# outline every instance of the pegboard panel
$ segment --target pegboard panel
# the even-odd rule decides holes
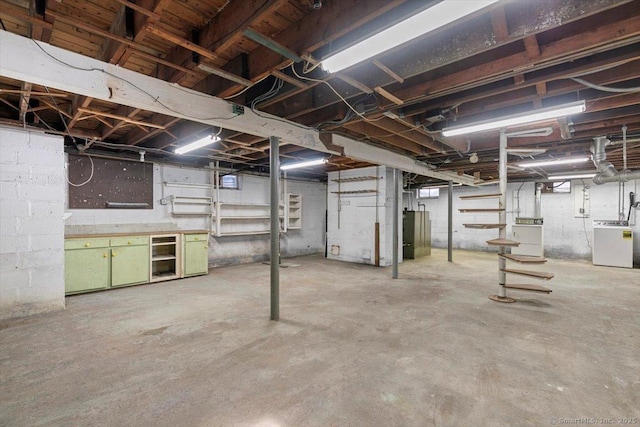
[[[153,164],[123,160],[116,160],[74,155],[68,155],[68,178],[71,184],[81,184],[91,178],[85,185],[80,186],[68,185],[69,191],[69,209],[153,209]]]

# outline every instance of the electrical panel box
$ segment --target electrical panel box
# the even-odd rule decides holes
[[[578,185],[574,185],[574,217],[579,218],[590,218],[590,189],[588,185],[576,184]]]

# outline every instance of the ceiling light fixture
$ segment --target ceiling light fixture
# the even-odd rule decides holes
[[[196,141],[178,148],[173,151],[177,154],[184,154],[195,150],[214,143],[221,140],[218,136],[209,135]]]
[[[578,163],[589,161],[591,159],[588,157],[581,157],[575,158],[562,159],[543,161],[523,162],[516,165],[527,168],[528,167],[542,167],[558,165],[562,165]]]
[[[280,167],[281,170],[289,170],[293,169],[306,167],[320,165],[326,163],[326,159],[322,158],[321,159],[317,159],[313,160],[287,164]]]
[[[325,71],[333,73],[337,72],[368,59],[393,48],[435,30],[497,2],[498,0],[445,0],[398,23],[348,48],[326,58],[322,62],[322,67]]]
[[[442,135],[446,137],[456,136],[469,133],[503,128],[518,125],[537,122],[578,113],[584,112],[586,108],[586,104],[584,100],[558,106],[536,110],[530,113],[507,116],[500,119],[481,122],[473,124],[456,127],[446,128],[442,130]]]
[[[580,179],[593,178],[596,174],[596,172],[592,172],[588,173],[578,173],[574,174],[554,175],[548,176],[549,181],[550,180],[561,180],[576,179]]]

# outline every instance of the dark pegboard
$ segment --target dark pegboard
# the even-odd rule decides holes
[[[91,161],[93,161],[93,176],[87,184],[77,187],[69,184],[69,209],[153,209],[153,164],[123,160],[116,160],[74,155],[69,155],[68,177],[70,182],[74,184],[80,184],[88,180],[91,175],[92,168]]]

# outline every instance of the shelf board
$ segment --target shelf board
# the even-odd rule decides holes
[[[503,208],[473,208],[467,209],[469,208],[465,208],[463,209],[459,209],[459,212],[463,213],[468,212],[501,212],[506,210]]]
[[[162,256],[154,256],[152,257],[152,261],[157,261],[174,260],[178,258],[174,255],[164,255]]]
[[[220,217],[220,220],[261,220],[270,219],[270,216],[231,216],[227,217]]]
[[[497,198],[503,195],[500,193],[494,193],[492,194],[473,195],[465,196],[460,196],[460,199],[466,200],[471,199],[478,199],[493,198]]]
[[[500,257],[513,261],[521,263],[535,264],[539,264],[546,263],[548,259],[539,257],[519,255],[509,254],[499,254]]]
[[[172,215],[177,216],[210,216],[213,214],[211,213],[194,213],[176,212],[172,212]]]
[[[507,239],[495,239],[486,241],[487,245],[502,246],[519,246],[520,242],[515,241]]]
[[[152,243],[152,246],[162,246],[173,245],[177,245],[177,242],[175,241],[171,242],[166,242]]]
[[[502,272],[521,275],[545,280],[549,280],[555,277],[553,273],[534,271],[525,270],[509,269],[501,269]]]
[[[338,179],[334,179],[331,181],[338,182],[358,182],[362,181],[375,180],[380,179],[376,176],[360,176],[358,177],[350,177]]]
[[[177,273],[174,271],[168,271],[170,272],[154,273],[152,275],[152,279],[157,278],[162,278],[177,277]]]
[[[535,292],[546,293],[548,294],[552,292],[552,290],[542,286],[537,285],[525,284],[507,284],[502,286],[508,289],[527,291]]]
[[[270,231],[250,231],[246,232],[224,232],[217,235],[217,237],[234,236],[242,236],[255,235],[259,235],[270,234]]]
[[[479,223],[477,224],[463,224],[463,226],[467,228],[478,229],[487,229],[502,228],[506,227],[506,224],[498,224],[500,223],[492,224],[486,224]]]
[[[247,208],[267,208],[271,206],[270,204],[266,204],[246,203],[230,203],[220,202],[220,206],[221,208],[227,206],[237,206]]]

